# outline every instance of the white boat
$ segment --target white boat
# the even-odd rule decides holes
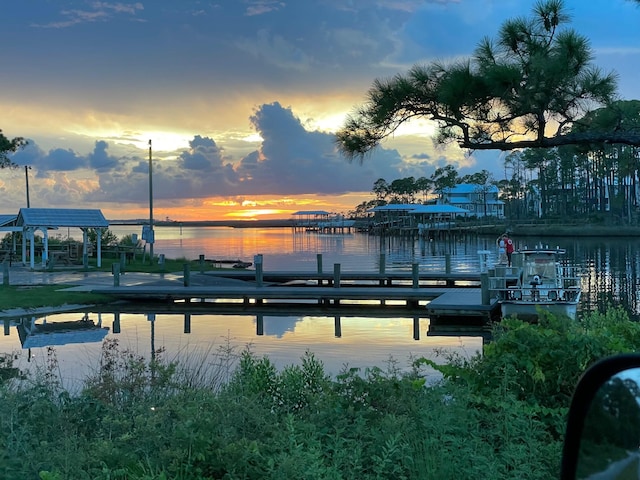
[[[515,316],[524,320],[536,320],[541,310],[546,310],[556,315],[560,315],[575,319],[581,294],[580,280],[575,266],[569,266],[560,261],[560,256],[567,252],[563,249],[539,246],[532,248],[525,248],[512,253],[512,266],[496,265],[490,276],[490,288],[497,296],[501,306],[502,317]]]

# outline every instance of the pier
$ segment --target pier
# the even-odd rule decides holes
[[[341,272],[341,264],[334,264],[332,273],[322,272],[320,258],[317,272],[263,272],[262,256],[255,255],[255,271],[238,270],[210,271],[198,273],[197,281],[193,282],[189,264],[184,264],[183,284],[143,285],[120,286],[118,264],[114,264],[114,285],[94,288],[93,292],[133,301],[157,301],[186,304],[197,302],[206,302],[217,305],[226,304],[232,307],[246,309],[254,305],[268,305],[272,307],[296,305],[300,307],[314,305],[329,309],[346,304],[376,304],[382,307],[392,304],[401,306],[412,313],[422,308],[433,322],[470,321],[488,322],[495,319],[499,306],[496,299],[490,299],[488,276],[483,274],[419,272],[418,264],[413,264],[411,272],[385,272],[383,264],[379,272]],[[243,280],[243,285],[221,284],[222,279]]]

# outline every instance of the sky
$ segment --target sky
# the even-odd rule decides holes
[[[455,146],[437,148],[432,141],[433,125],[426,121],[411,122],[386,141],[363,163],[346,161],[335,149],[334,134],[362,101],[375,79],[389,78],[418,64],[469,57],[482,37],[494,37],[505,19],[530,15],[534,0],[156,0],[150,1],[8,0],[2,5],[3,27],[0,31],[0,128],[5,136],[27,138],[30,144],[12,157],[20,168],[0,170],[1,213],[14,214],[26,204],[28,182],[30,207],[100,208],[108,219],[149,218],[149,144],[151,140],[153,213],[157,220],[203,220],[288,218],[297,210],[348,211],[362,201],[372,199],[371,188],[377,179],[430,176],[437,167],[453,164],[461,175],[489,169],[497,180],[504,177],[502,152],[478,152],[469,156]],[[620,99],[640,99],[640,6],[629,0],[565,0],[574,29],[590,39],[598,67],[618,73]]]

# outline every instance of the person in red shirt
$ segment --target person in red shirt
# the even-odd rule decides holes
[[[505,237],[505,248],[507,259],[507,263],[508,267],[511,267],[512,263],[512,255],[515,249],[514,243],[512,239],[510,237],[506,236]]]

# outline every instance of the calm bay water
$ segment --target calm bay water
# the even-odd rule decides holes
[[[390,358],[395,359],[400,367],[407,367],[411,357],[422,356],[442,361],[438,353],[443,350],[469,356],[482,349],[482,337],[458,334],[428,335],[429,322],[427,318],[419,319],[420,335],[416,340],[413,333],[415,319],[398,317],[378,318],[347,316],[340,318],[341,335],[336,335],[334,316],[310,315],[272,315],[263,317],[264,335],[257,335],[257,316],[240,314],[194,314],[186,322],[184,315],[149,312],[119,314],[119,322],[113,312],[87,311],[88,318],[103,327],[104,338],[116,338],[122,347],[148,357],[154,349],[165,348],[165,357],[182,361],[213,362],[212,352],[232,348],[238,351],[248,346],[258,355],[267,355],[279,367],[297,363],[306,351],[311,351],[324,363],[328,373],[336,374],[344,367],[384,367]],[[239,229],[212,227],[177,227],[156,227],[155,254],[165,254],[167,258],[197,259],[201,253],[209,259],[236,259],[252,261],[255,254],[263,254],[265,270],[315,271],[317,254],[323,254],[324,271],[332,271],[333,263],[341,263],[343,271],[378,271],[381,252],[385,254],[387,270],[410,270],[415,261],[423,271],[444,270],[446,254],[451,255],[453,271],[478,271],[478,250],[490,250],[495,257],[495,238],[471,236],[451,241],[422,241],[403,238],[382,238],[365,234],[325,235],[314,233],[294,233],[288,228]],[[567,261],[581,266],[583,281],[583,311],[604,308],[606,304],[623,305],[638,320],[640,256],[635,239],[515,238],[517,246],[532,245],[538,242],[567,249]],[[76,333],[50,337],[66,383],[75,384],[97,365],[103,340]],[[0,337],[0,352],[18,352],[18,365],[25,367],[44,364],[46,345],[29,347],[29,339],[20,338],[16,319],[5,324],[4,335]],[[77,312],[21,320],[52,323],[78,320],[82,315]],[[140,232],[140,226],[114,226],[110,229],[118,236]]]

